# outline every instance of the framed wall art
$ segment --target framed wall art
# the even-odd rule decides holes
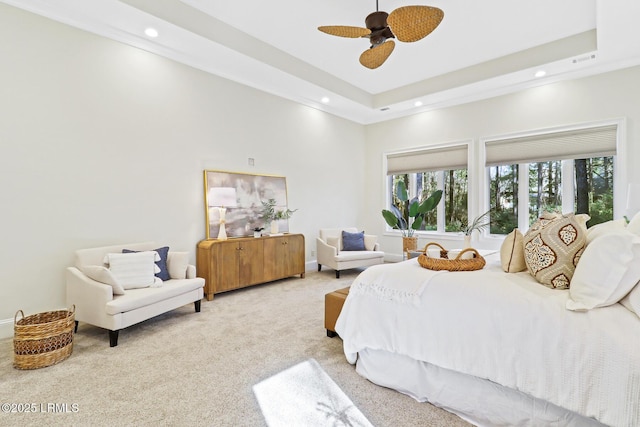
[[[275,210],[287,210],[287,193],[286,178],[281,176],[261,175],[212,170],[204,170],[204,189],[205,201],[206,239],[219,238],[222,218],[223,232],[227,237],[241,237],[253,235],[256,228],[265,228],[269,225],[262,219],[263,202],[267,202],[271,199],[275,200]],[[288,223],[287,219],[280,219],[278,223],[279,232],[288,233]]]

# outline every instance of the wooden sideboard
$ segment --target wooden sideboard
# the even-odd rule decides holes
[[[196,260],[197,276],[205,279],[205,285],[204,292],[207,300],[213,300],[214,294],[285,278],[299,274],[302,279],[305,275],[305,245],[304,234],[284,234],[276,236],[232,238],[228,240],[219,240],[211,239],[200,241],[197,246],[197,255]]]

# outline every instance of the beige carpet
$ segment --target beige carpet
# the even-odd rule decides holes
[[[202,301],[202,313],[196,313],[190,305],[121,331],[118,346],[110,349],[107,331],[82,323],[75,337],[73,354],[60,364],[31,371],[22,371],[12,368],[13,356],[12,339],[0,340],[0,403],[34,404],[35,413],[0,413],[0,425],[43,426],[171,425],[226,426],[262,426],[266,423],[252,389],[254,385],[312,357],[374,426],[465,426],[469,425],[454,415],[391,390],[377,386],[359,376],[345,359],[340,338],[327,338],[323,325],[324,293],[349,285],[358,271],[354,270],[335,280],[334,271],[310,272],[305,279],[293,278],[237,291],[216,295],[214,301]]]

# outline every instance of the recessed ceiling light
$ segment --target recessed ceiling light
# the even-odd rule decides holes
[[[416,101],[414,104],[415,107],[419,107],[423,105],[424,104],[420,101]]]
[[[147,36],[153,38],[157,37],[159,35],[157,30],[153,28],[146,28],[145,31],[144,31]]]
[[[542,70],[540,70],[535,73],[535,77],[540,78],[538,77],[542,77],[546,75],[546,71]]]
[[[330,99],[329,98],[325,96],[326,97],[322,97],[321,100],[322,103],[326,104],[330,102]]]

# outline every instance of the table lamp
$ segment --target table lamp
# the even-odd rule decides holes
[[[226,207],[237,207],[236,194],[236,189],[231,187],[214,187],[209,190],[208,201],[210,207],[217,207],[219,211],[219,233],[217,239],[220,240],[227,240],[225,225]]]

